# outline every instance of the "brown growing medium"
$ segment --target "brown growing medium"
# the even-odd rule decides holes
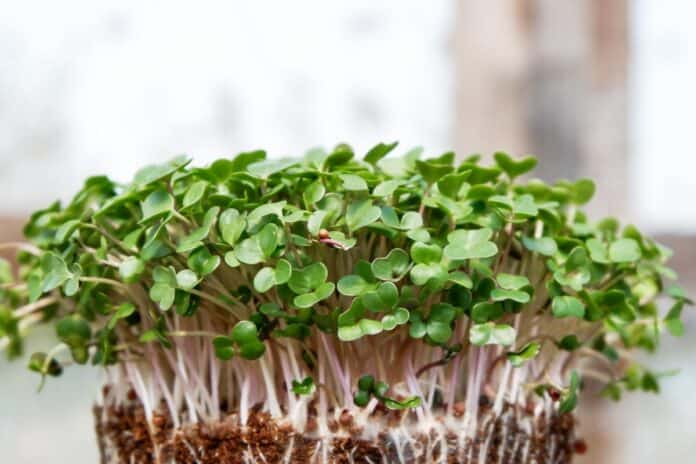
[[[149,426],[142,405],[136,401],[125,405],[95,406],[94,411],[102,464],[144,464],[175,463],[179,464],[248,463],[304,463],[319,462],[326,457],[327,462],[340,464],[355,463],[494,463],[517,464],[551,462],[561,464],[571,463],[573,454],[581,452],[574,436],[575,420],[572,414],[533,415],[532,408],[516,408],[506,404],[502,415],[489,422],[483,420],[473,440],[458,441],[458,435],[453,429],[440,434],[433,429],[430,434],[417,433],[399,456],[388,433],[389,428],[403,421],[403,412],[377,408],[369,420],[384,424],[384,431],[371,440],[361,438],[361,428],[356,426],[350,413],[346,412],[330,424],[332,437],[325,446],[312,432],[298,433],[286,422],[272,419],[259,405],[251,411],[246,427],[238,425],[238,414],[228,413],[218,422],[188,424],[176,430],[167,412],[155,412]],[[480,402],[480,413],[484,419],[490,410],[490,401],[483,395]],[[311,430],[315,419],[310,417],[307,429]],[[484,445],[487,450],[484,457],[478,454]],[[422,454],[423,449],[431,449],[430,453]]]

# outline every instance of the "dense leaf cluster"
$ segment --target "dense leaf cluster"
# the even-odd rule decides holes
[[[272,340],[286,337],[303,340],[318,330],[348,343],[405,330],[414,341],[443,348],[443,359],[467,346],[503,345],[513,366],[520,366],[537,356],[546,341],[564,351],[590,350],[615,364],[618,351],[638,347],[653,351],[663,327],[678,336],[684,331],[679,316],[688,299],[678,288],[670,292],[676,303],[666,316],[661,316],[655,301],[675,275],[664,263],[670,253],[631,226],[621,227],[614,218],[591,223],[579,208],[594,195],[594,183],[585,179],[547,184],[537,180],[517,181],[537,164],[533,157],[518,160],[497,152],[493,166],[483,166],[476,155],[456,163],[453,152],[429,159],[415,149],[400,157],[385,157],[397,144],[379,144],[358,160],[349,146],[340,144],[331,152],[314,149],[298,160],[272,160],[262,150],[216,161],[207,167],[191,167],[186,157],[140,170],[131,183],[123,185],[103,176],[90,178],[67,205],[54,204],[33,214],[24,232],[36,247],[20,252],[21,276],[16,281],[7,264],[0,261],[0,336],[12,357],[20,353],[23,334],[32,323],[53,321],[57,335],[77,363],[114,364],[126,354],[136,357],[143,344],[158,343],[166,350],[175,336],[209,336],[218,358],[261,358]],[[179,333],[171,323],[172,318],[192,318],[202,311],[229,324],[229,333]],[[519,333],[512,320],[518,314],[560,321],[550,332]],[[371,395],[387,399],[396,408],[403,404],[386,397],[386,390],[366,376],[355,400],[365,405]],[[54,352],[32,356],[30,368],[45,375],[61,374]],[[617,379],[609,388],[640,385],[633,370],[630,378]],[[466,336],[458,338],[453,330],[458,320],[468,321]],[[294,384],[300,394],[315,388],[310,378]],[[567,400],[572,403],[580,380],[573,373]],[[309,349],[302,355],[311,367],[317,358]]]

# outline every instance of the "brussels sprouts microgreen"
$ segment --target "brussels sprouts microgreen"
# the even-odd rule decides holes
[[[377,144],[361,159],[344,143],[329,152],[317,148],[294,160],[267,160],[263,150],[193,168],[185,157],[141,169],[129,185],[96,176],[64,207],[57,203],[32,215],[24,231],[29,243],[20,245],[18,274],[0,259],[0,346],[10,358],[20,356],[24,339],[36,323],[54,323],[58,346],[33,355],[28,366],[44,378],[57,376],[71,363],[100,365],[136,387],[149,405],[162,398],[196,417],[220,397],[241,412],[260,400],[272,415],[295,414],[318,394],[318,417],[326,419],[328,408],[365,408],[376,401],[386,408],[423,411],[443,402],[465,401],[477,415],[478,393],[496,385],[511,402],[535,390],[561,414],[574,410],[584,374],[605,382],[607,396],[618,397],[622,389],[656,391],[659,375],[621,360],[632,349],[655,350],[663,330],[680,337],[685,331],[680,317],[691,301],[681,288],[669,284],[677,275],[665,265],[671,253],[631,226],[621,227],[614,218],[593,222],[579,209],[594,195],[594,184],[588,179],[550,183],[524,179],[537,164],[533,157],[517,159],[499,151],[487,167],[475,156],[456,163],[454,153],[425,157],[421,148],[399,156],[390,156],[397,144]],[[656,302],[665,292],[675,300],[664,313]],[[510,368],[515,368],[513,386],[508,385]]]

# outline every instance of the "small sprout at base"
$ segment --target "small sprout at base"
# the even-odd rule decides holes
[[[299,395],[309,395],[313,394],[316,388],[312,377],[305,377],[302,381],[292,380],[292,391]]]
[[[507,357],[511,364],[515,367],[520,367],[526,362],[534,358],[538,355],[541,348],[541,344],[537,342],[533,342],[524,346],[523,348],[516,352],[508,352]]]
[[[358,382],[358,388],[365,391],[372,392],[374,388],[375,384],[375,381],[373,376],[369,375],[365,375],[361,377],[360,378]]]
[[[354,397],[354,404],[359,407],[366,407],[371,397],[371,393],[367,391],[363,390],[359,390],[355,392]]]

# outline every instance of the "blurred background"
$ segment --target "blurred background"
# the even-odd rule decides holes
[[[266,148],[271,156],[298,155],[311,146],[349,141],[360,153],[379,141],[399,140],[404,148],[422,144],[433,156],[454,148],[459,155],[505,150],[518,155],[533,153],[541,158],[537,175],[545,179],[591,177],[598,180],[598,193],[591,207],[597,215],[612,214],[645,228],[677,252],[674,263],[685,286],[696,292],[696,195],[693,112],[696,102],[696,2],[685,0],[417,0],[330,2],[314,0],[235,2],[157,2],[68,0],[60,2],[27,1],[0,4],[0,241],[17,238],[26,215],[56,198],[69,198],[86,176],[104,173],[125,181],[142,165],[187,152],[200,164],[247,149]],[[696,373],[691,362],[696,344],[696,318],[687,315],[688,338],[664,341],[660,356],[648,362],[660,369],[683,368],[682,374],[664,381],[662,395],[633,394],[618,404],[585,398],[581,432],[590,448],[582,463],[692,462],[696,451]],[[98,462],[89,406],[101,381],[92,369],[69,369],[65,377],[36,394],[37,378],[27,373],[23,362],[8,364],[0,359],[0,447],[7,463]],[[34,343],[43,348],[48,342],[39,336]]]

